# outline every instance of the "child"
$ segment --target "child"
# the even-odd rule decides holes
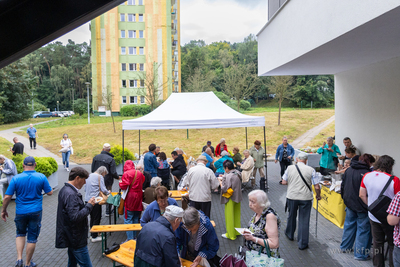
[[[338,166],[339,170],[334,172],[337,174],[343,174],[346,170],[346,169],[350,167],[351,159],[346,159],[344,163],[344,164],[343,168],[341,164],[338,164]]]

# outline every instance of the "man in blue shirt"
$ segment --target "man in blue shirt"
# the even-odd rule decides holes
[[[25,245],[25,239],[27,234],[26,262],[26,266],[31,267],[37,266],[32,260],[32,257],[40,231],[42,214],[42,190],[48,195],[52,195],[53,191],[45,175],[36,172],[35,169],[36,166],[35,159],[30,156],[25,158],[23,164],[24,172],[13,177],[5,194],[1,215],[2,219],[6,222],[8,215],[7,208],[14,193],[16,194],[16,213],[15,217],[16,233],[17,260],[16,267],[24,267],[22,257],[23,250]]]
[[[211,164],[214,160],[214,158],[212,156],[212,152],[211,148],[206,148],[206,149],[201,155],[205,156],[206,157],[208,162],[207,161],[206,167],[210,168],[211,170],[210,164],[211,166]]]
[[[30,124],[28,129],[27,130],[28,137],[30,142],[30,146],[31,150],[32,148],[36,149],[36,137],[38,137],[37,131],[33,126],[33,124]],[[33,147],[32,145],[33,142]]]

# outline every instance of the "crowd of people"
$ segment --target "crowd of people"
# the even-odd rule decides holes
[[[62,150],[64,167],[69,171],[68,180],[58,193],[56,248],[68,248],[68,266],[92,266],[87,245],[88,228],[101,223],[102,209],[97,197],[110,195],[114,181],[118,181],[119,188],[124,191],[124,224],[141,224],[143,230],[127,232],[125,242],[136,240],[134,266],[181,266],[180,258],[192,261],[194,266],[219,266],[219,241],[211,222],[212,193],[219,192],[220,204],[224,206],[226,232],[221,236],[232,241],[242,234],[245,241],[239,251],[242,256],[249,250],[257,251],[267,245],[271,248],[273,257],[280,257],[279,244],[280,217],[272,207],[265,190],[256,189],[255,178],[258,171],[260,178],[260,187],[265,175],[265,150],[257,139],[252,147],[241,155],[237,146],[230,152],[224,138],[214,149],[209,140],[202,150],[201,155],[195,160],[190,160],[182,150],[178,148],[171,152],[169,159],[159,146],[151,143],[137,164],[128,159],[124,164],[122,176],[118,175],[110,144],[105,143],[101,152],[93,158],[90,173],[80,166],[69,169],[69,156],[73,145],[65,133],[60,144]],[[400,266],[400,179],[392,174],[394,159],[387,155],[377,157],[367,153],[361,154],[348,137],[344,138],[345,152],[343,156],[331,136],[316,150],[321,156],[319,170],[307,165],[309,154],[303,152],[296,154],[285,136],[275,152],[275,163],[280,163],[280,184],[287,185],[285,213],[288,209],[287,223],[284,233],[287,239],[294,241],[297,228],[297,245],[300,250],[307,249],[309,244],[309,228],[314,186],[316,200],[321,200],[321,189],[318,171],[323,175],[342,174],[341,195],[346,206],[346,215],[340,248],[343,252],[354,253],[355,260],[368,260],[372,254],[373,266],[384,266],[384,243],[388,242],[389,266]],[[36,266],[32,259],[39,233],[42,214],[42,191],[50,196],[53,192],[45,176],[35,171],[36,163],[34,157],[26,157],[23,162],[24,172],[18,175],[12,160],[0,155],[0,171],[7,176],[9,184],[4,200],[1,216],[5,222],[8,216],[7,208],[12,196],[16,194],[16,219],[17,266]],[[248,194],[248,206],[254,213],[246,226],[248,230],[240,233],[236,229],[241,227],[242,188],[250,182],[253,190]],[[187,202],[183,196],[181,208],[169,192],[176,188],[188,191]],[[90,233],[90,242],[102,241],[98,233]],[[27,238],[25,265],[21,257]],[[111,205],[106,204],[106,217],[112,214]],[[83,188],[85,192],[84,199],[78,191]],[[14,145],[13,152],[21,150]],[[372,208],[378,205],[379,212]]]

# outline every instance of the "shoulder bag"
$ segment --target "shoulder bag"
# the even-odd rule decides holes
[[[298,166],[299,165],[295,165],[296,168],[300,176],[304,183],[311,192],[312,190],[310,186],[306,181],[303,176]]]
[[[103,205],[107,203],[108,195],[104,194],[101,190],[100,175],[98,175],[99,187],[99,197],[100,197],[103,199],[97,204],[102,205]]]
[[[392,199],[387,196],[383,195],[386,190],[387,189],[394,178],[392,175],[380,193],[377,199],[370,205],[368,207],[369,212],[377,219],[383,224],[388,224],[387,221],[387,216],[388,216],[387,212],[386,212],[392,200]]]
[[[124,205],[125,199],[130,189],[133,185],[136,179],[137,175],[137,171],[135,171],[135,175],[133,180],[131,184],[128,188],[127,190],[122,190],[124,191],[121,198],[119,207],[118,208],[118,213],[119,215],[123,215],[124,213]]]

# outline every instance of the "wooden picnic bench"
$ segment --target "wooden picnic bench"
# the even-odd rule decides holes
[[[109,258],[113,261],[113,266],[116,267],[115,262],[117,262],[123,265],[117,265],[120,266],[124,266],[133,267],[134,265],[134,255],[136,247],[136,241],[134,240],[130,240],[120,245],[120,249],[116,251],[105,256]],[[181,258],[182,266],[189,267],[193,263],[189,261]]]

